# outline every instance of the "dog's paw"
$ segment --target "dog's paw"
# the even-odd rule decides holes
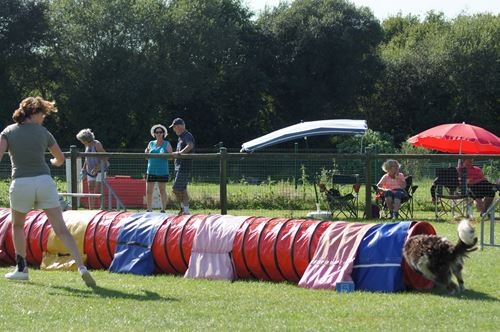
[[[446,287],[449,295],[454,295],[460,292],[461,290],[454,282],[450,282]]]

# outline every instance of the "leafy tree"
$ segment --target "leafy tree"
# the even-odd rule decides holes
[[[368,129],[364,135],[358,135],[350,136],[345,140],[337,145],[337,149],[338,153],[360,153],[360,147],[363,146],[367,150],[376,153],[393,153],[396,151],[394,145],[393,138],[388,134]]]
[[[251,14],[236,0],[176,0],[167,2],[160,0],[130,0],[90,1],[56,0],[52,2],[52,26],[56,39],[51,50],[54,61],[54,81],[62,83],[57,86],[58,97],[65,105],[67,121],[61,121],[61,133],[68,142],[74,142],[74,133],[82,127],[92,127],[98,136],[106,135],[105,145],[124,148],[142,148],[147,140],[150,126],[157,122],[168,124],[174,117],[183,116],[201,144],[211,145],[221,141],[231,142],[236,138],[250,135],[262,104],[260,95],[265,79],[258,69],[259,59],[256,45],[258,37],[249,18]]]
[[[392,37],[387,43],[381,46],[380,53],[384,66],[384,70],[375,85],[377,91],[365,105],[364,109],[371,128],[389,133],[394,137],[395,141],[399,143],[425,123],[436,123],[443,117],[442,113],[449,101],[449,93],[446,87],[446,73],[443,69],[444,59],[438,54],[442,43],[440,38],[446,30],[448,25],[441,16],[431,13],[428,20],[424,23],[417,23],[413,16],[392,18],[384,27],[388,28]]]
[[[376,93],[363,100],[363,108],[371,128],[390,133],[398,144],[409,136],[442,123],[457,122],[470,122],[494,130],[498,129],[499,117],[493,105],[498,105],[498,95],[500,87],[498,80],[498,61],[499,56],[498,39],[500,32],[499,16],[479,15],[471,17],[459,17],[453,21],[446,21],[441,13],[430,12],[423,22],[417,22],[413,16],[389,18],[383,25],[389,36],[379,50],[385,68],[375,85]]]
[[[497,133],[500,126],[499,100],[500,92],[500,15],[475,15],[473,16],[460,16],[454,20],[453,24],[445,37],[446,45],[443,56],[446,60],[449,90],[452,97],[450,101],[448,113],[452,119],[458,122],[464,121],[478,125]]]
[[[56,0],[51,2],[51,27],[55,37],[50,49],[54,69],[52,79],[59,83],[54,88],[59,102],[64,110],[61,114],[60,133],[63,142],[70,144],[76,142],[75,133],[83,127],[91,127],[106,147],[127,148],[143,146],[148,139],[148,128],[157,120],[156,113],[160,111],[158,97],[154,94],[156,86],[159,82],[156,68],[159,61],[156,38],[162,31],[161,19],[165,17],[166,8],[161,0],[118,0],[102,1],[92,0],[86,1]]]
[[[4,126],[12,123],[11,115],[21,99],[31,93],[41,94],[41,86],[44,80],[41,74],[45,60],[41,51],[47,38],[48,28],[46,18],[46,4],[42,1],[4,0],[0,0],[0,113],[2,117]]]
[[[173,91],[171,100],[165,100],[172,110],[172,115],[185,117],[191,124],[199,140],[202,136],[206,145],[212,145],[222,141],[231,146],[237,146],[246,139],[253,137],[261,117],[260,112],[264,104],[261,94],[266,85],[267,79],[260,69],[260,38],[250,20],[251,14],[248,10],[242,7],[239,1],[223,0],[176,0],[171,2],[169,9],[169,19],[171,23],[173,48],[169,60],[173,75],[169,83]]]
[[[301,120],[315,120],[325,118],[361,118],[362,114],[358,110],[358,98],[371,93],[374,79],[378,74],[378,59],[374,50],[383,37],[380,25],[367,8],[357,8],[349,2],[338,0],[296,0],[289,6],[284,4],[271,12],[264,13],[259,19],[257,23],[262,33],[268,41],[269,64],[265,67],[272,80],[270,90],[273,100],[276,115],[275,126],[295,123]]]

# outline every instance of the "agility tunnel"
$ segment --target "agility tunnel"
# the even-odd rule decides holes
[[[297,219],[220,215],[187,215],[181,216],[150,212],[83,211],[64,211],[64,217],[69,230],[75,238],[87,265],[93,269],[107,269],[112,272],[148,275],[161,273],[182,274],[186,277],[230,280],[243,279],[258,279],[278,282],[285,281],[296,283],[301,287],[334,289],[338,282],[353,281],[356,290],[391,292],[413,289],[424,289],[433,287],[432,283],[409,268],[402,255],[402,248],[409,237],[419,234],[435,234],[434,228],[427,222],[405,222],[381,224],[369,224]],[[72,268],[68,265],[69,254],[65,253],[44,213],[40,211],[31,211],[27,216],[24,228],[27,242],[27,260],[29,264],[44,269]],[[10,209],[0,209],[0,264],[14,265],[14,248],[12,242]]]

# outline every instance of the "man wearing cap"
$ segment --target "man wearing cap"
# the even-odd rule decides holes
[[[175,169],[175,177],[173,183],[173,192],[181,206],[180,214],[189,214],[189,198],[187,190],[187,186],[192,168],[192,159],[178,159],[176,158],[174,163]],[[192,134],[186,130],[184,121],[180,118],[175,118],[170,126],[178,137],[178,141],[176,151],[171,154],[175,157],[194,152],[195,140]]]

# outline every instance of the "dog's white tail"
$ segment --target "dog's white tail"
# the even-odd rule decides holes
[[[462,219],[458,226],[458,235],[461,241],[470,246],[475,244],[476,240],[475,231],[473,227],[471,225],[468,219]]]

